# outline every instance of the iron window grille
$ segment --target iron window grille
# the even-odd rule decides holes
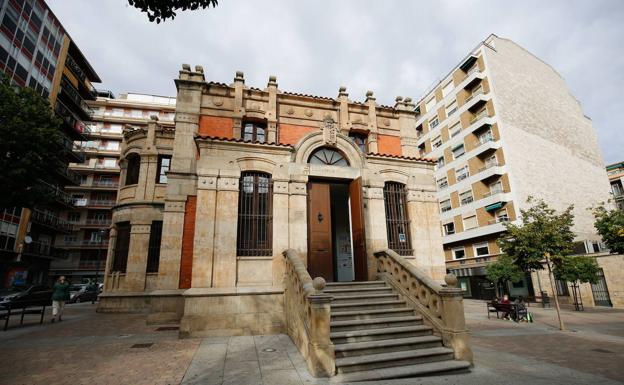
[[[349,136],[350,138],[362,152],[366,154],[367,152],[367,135],[358,133],[350,133]]]
[[[117,233],[114,251],[113,267],[112,271],[124,272],[126,271],[129,248],[130,240],[130,231],[131,227],[130,222],[121,222],[116,224]]]
[[[245,122],[243,130],[243,140],[248,141],[264,143],[266,139],[266,125],[260,123],[252,122]]]
[[[162,234],[162,229],[163,221],[152,221],[150,228],[150,234],[148,250],[148,254],[146,272],[151,273],[158,272],[159,267],[160,249]]]
[[[237,242],[237,256],[272,256],[272,214],[273,182],[270,174],[259,172],[242,172],[239,185],[239,196]]]
[[[134,154],[130,154],[126,157],[127,163],[125,185],[137,184],[139,180],[140,166],[141,160],[140,155],[132,153]]]
[[[158,155],[158,163],[157,168],[158,172],[156,176],[156,184],[167,184],[167,176],[166,174],[169,170],[172,156],[168,155]]]
[[[407,213],[406,196],[407,192],[404,184],[393,182],[387,182],[384,186],[384,198],[386,219],[387,235],[389,248],[401,255],[405,256],[412,255],[413,253],[409,228],[410,224]]]

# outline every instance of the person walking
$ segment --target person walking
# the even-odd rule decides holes
[[[71,284],[65,280],[65,276],[60,276],[56,283],[55,283],[53,287],[52,300],[52,314],[53,316],[51,320],[52,324],[56,319],[58,315],[58,321],[62,321],[62,314],[65,302],[65,301],[70,299],[69,289]]]

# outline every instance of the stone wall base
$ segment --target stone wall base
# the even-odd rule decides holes
[[[178,323],[182,317],[184,308],[184,299],[182,295],[185,290],[157,290],[147,293],[143,292],[139,293],[123,292],[104,293],[100,295],[97,310],[97,312],[108,313],[142,313],[147,314],[147,324]]]
[[[285,332],[283,301],[283,289],[271,287],[236,287],[234,288],[192,288],[184,292],[184,314],[180,323],[180,337],[198,337],[244,335],[276,334]]]

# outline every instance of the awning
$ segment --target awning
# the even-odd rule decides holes
[[[457,277],[481,276],[486,276],[486,271],[485,267],[475,267],[473,268],[457,268],[455,269],[449,268],[449,272],[453,274]]]
[[[490,211],[492,211],[501,208],[503,204],[503,202],[499,202],[492,204],[485,207],[485,210],[489,212]]]

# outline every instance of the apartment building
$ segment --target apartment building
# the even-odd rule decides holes
[[[620,162],[609,165],[607,165],[606,168],[610,184],[611,184],[611,191],[613,195],[613,199],[616,205],[620,210],[624,210],[624,162]]]
[[[56,238],[71,231],[71,225],[59,216],[60,212],[72,206],[72,197],[64,192],[64,186],[80,184],[80,175],[67,167],[70,162],[83,162],[84,156],[72,146],[75,141],[82,141],[88,130],[84,122],[90,119],[91,111],[86,102],[95,99],[95,90],[92,83],[101,82],[98,76],[78,47],[46,4],[40,0],[0,0],[0,70],[16,86],[32,88],[49,100],[52,107],[63,121],[62,136],[65,146],[64,161],[59,163],[54,184],[43,184],[56,197],[55,204],[33,209],[11,208],[0,211],[0,286],[30,282],[47,282],[50,262],[55,259],[64,257],[64,251],[54,247]]]
[[[120,148],[124,127],[145,128],[153,115],[157,117],[161,125],[174,127],[175,98],[133,93],[122,94],[117,98],[109,91],[100,91],[97,99],[88,103],[93,112],[84,140],[74,143],[75,150],[85,153],[84,161],[71,163],[69,169],[80,175],[80,184],[66,186],[66,191],[71,197],[74,206],[62,213],[63,221],[71,225],[73,230],[58,238],[55,247],[66,250],[66,258],[53,260],[50,269],[50,275],[65,275],[75,282],[81,282],[98,277],[103,277],[108,239],[108,230],[111,225],[112,207],[116,204],[120,170],[119,166]]]
[[[593,227],[593,217],[587,208],[609,198],[609,185],[595,131],[589,118],[584,115],[579,102],[571,94],[564,80],[551,66],[510,40],[491,35],[472,51],[419,101],[416,110],[418,115],[416,125],[420,155],[437,160],[435,175],[440,208],[441,226],[447,269],[458,276],[467,297],[488,298],[494,295],[494,289],[485,277],[485,265],[496,260],[500,252],[495,240],[505,229],[504,222],[519,220],[521,209],[528,207],[527,198],[531,196],[542,199],[555,209],[562,210],[574,203],[576,241],[583,251],[591,252],[600,239]],[[512,295],[530,295],[541,289],[533,286],[528,276],[524,281],[509,288]]]

